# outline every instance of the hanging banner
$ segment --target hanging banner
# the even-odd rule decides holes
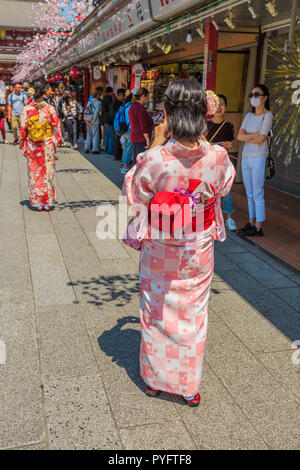
[[[185,12],[189,9],[194,6],[201,6],[201,4],[208,3],[203,0],[149,0],[151,3],[152,15],[155,20],[162,20],[169,19],[175,13],[176,15],[181,12]]]
[[[94,65],[93,68],[93,81],[99,81],[101,77],[101,73],[99,65]]]

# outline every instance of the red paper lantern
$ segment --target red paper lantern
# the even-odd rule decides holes
[[[76,79],[77,77],[78,79],[80,75],[80,71],[78,67],[74,67],[70,70],[70,74],[71,78]]]
[[[58,73],[55,75],[55,81],[62,81],[63,79],[63,78],[62,74]]]

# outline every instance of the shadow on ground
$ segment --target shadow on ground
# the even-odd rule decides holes
[[[139,324],[140,322],[137,317],[130,315],[118,319],[116,325],[112,328],[104,332],[98,339],[98,344],[101,349],[112,361],[125,370],[130,379],[141,391],[145,392],[145,385],[143,380],[140,375],[139,368],[139,353],[141,337],[140,331],[129,328],[122,328],[129,324]],[[179,404],[185,405],[184,400],[178,396],[164,392],[162,392],[157,398],[168,401],[175,402]]]
[[[118,205],[120,201],[114,200],[82,200],[78,201],[67,201],[55,204],[55,209],[60,211],[66,209],[70,209],[75,212],[79,210],[84,208],[95,207],[99,206],[103,204],[108,205]]]
[[[95,154],[86,154],[83,149],[82,145],[80,145],[79,150],[82,156],[86,159],[93,165],[112,182],[121,189],[123,185],[124,176],[120,174],[120,166],[121,162],[108,157],[105,157],[103,153]]]
[[[22,200],[24,201],[20,201],[20,205],[26,207],[30,210],[33,211],[38,212],[36,208],[31,206],[29,200]]]
[[[136,385],[139,389],[144,390],[144,384],[139,372],[139,352],[141,337],[140,331],[130,328],[123,328],[128,324],[139,324],[139,318],[135,316],[130,315],[118,319],[116,325],[112,328],[104,332],[98,339],[99,348],[115,363],[120,367],[125,369],[129,377]]]
[[[122,307],[128,304],[139,292],[139,276],[130,274],[125,276],[118,275],[112,276],[104,276],[94,277],[87,281],[77,281],[71,282],[67,285],[76,286],[82,286],[82,295],[87,296],[87,303],[99,306],[108,305],[112,301],[116,307]]]
[[[72,168],[68,168],[70,169],[64,169],[56,170],[56,173],[60,173],[75,174],[79,173],[82,174],[86,174],[97,173],[96,170],[88,169]]]

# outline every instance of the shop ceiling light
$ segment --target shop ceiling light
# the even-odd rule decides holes
[[[235,29],[236,27],[236,25],[233,20],[233,13],[231,9],[230,9],[224,19],[225,24],[231,29]]]
[[[159,48],[163,53],[167,55],[171,50],[172,46],[170,44],[164,43],[160,43],[159,41],[155,41],[155,46]]]
[[[220,28],[216,21],[214,19],[211,21],[217,31],[220,29]]]
[[[265,6],[268,12],[274,17],[276,17],[278,14],[278,10],[276,8],[276,0],[271,0],[266,2]]]
[[[186,37],[186,41],[187,43],[191,43],[192,41],[192,37],[191,30],[189,30],[187,35]]]
[[[205,36],[204,27],[203,23],[200,23],[198,28],[196,28],[196,30],[198,34],[201,38],[204,38]]]
[[[250,0],[248,0],[248,10],[250,13],[253,19],[256,19],[258,15],[257,14],[254,9],[252,5],[252,1]]]
[[[168,55],[171,50],[172,46],[169,44],[163,44],[162,49],[162,50],[164,53],[164,54]]]

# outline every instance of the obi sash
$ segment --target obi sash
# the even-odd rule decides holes
[[[210,184],[204,181],[197,179],[190,179],[188,188],[174,188],[174,191],[163,191],[156,193],[149,206],[148,220],[149,225],[160,232],[174,236],[178,233],[190,231],[198,233],[208,229],[212,224],[215,219],[215,188]]]

